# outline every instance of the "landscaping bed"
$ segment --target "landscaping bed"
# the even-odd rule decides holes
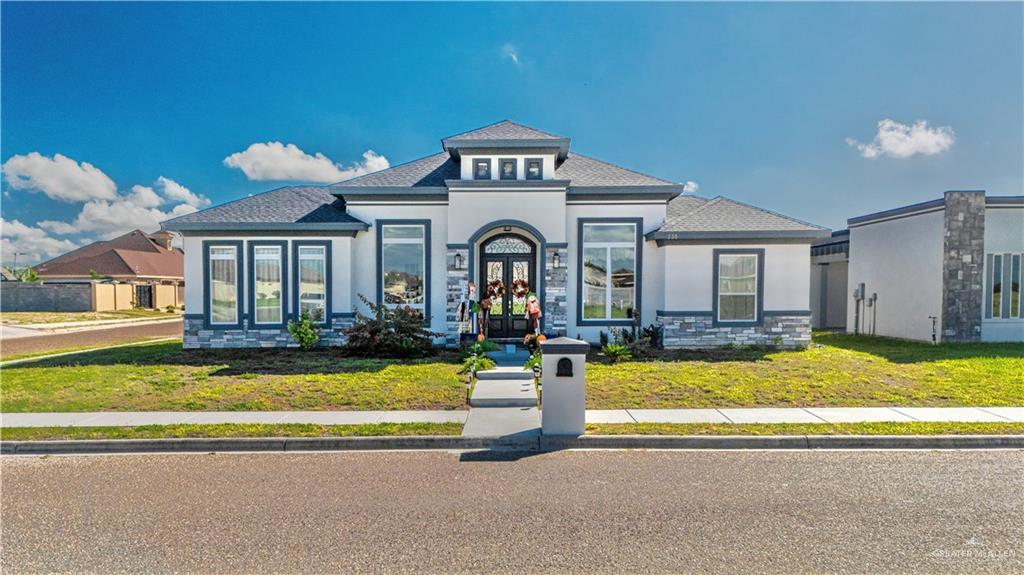
[[[1024,434],[1024,423],[1007,422],[987,423],[944,422],[863,422],[865,423],[807,424],[707,424],[702,423],[686,424],[666,424],[644,423],[622,424],[588,424],[585,432],[589,435],[795,435],[1019,435]]]
[[[774,351],[752,348],[705,351],[655,350],[651,358],[610,364],[595,355],[587,366],[587,409],[660,408],[881,406],[1024,406],[1024,344],[962,344],[934,345],[883,338],[816,332],[810,349],[795,351]]]
[[[308,351],[293,349],[182,350],[180,340],[96,351],[12,365],[3,369],[0,384],[3,412],[155,411],[320,410],[436,410],[466,409],[466,388],[458,373],[458,355],[445,352],[432,358],[408,360],[346,358],[338,348],[320,348]]]
[[[287,437],[336,437],[383,436],[460,435],[463,427],[462,423],[377,423],[373,424],[343,425],[287,424],[198,424],[156,425],[125,427],[29,427],[0,429],[0,440],[11,441],[130,439],[230,438]]]

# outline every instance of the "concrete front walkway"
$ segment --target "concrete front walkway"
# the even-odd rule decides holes
[[[722,424],[781,423],[850,423],[875,422],[1024,422],[1024,407],[837,407],[833,408],[732,408],[710,409],[639,409],[617,410],[586,410],[586,423],[718,423]]]
[[[762,408],[587,410],[586,423],[845,423],[868,422],[1024,422],[1024,407],[953,407],[947,408],[913,407],[883,408],[870,407],[866,408]],[[7,427],[59,427],[242,423],[267,424],[288,423],[336,425],[413,422],[466,423],[472,411],[453,410],[449,411],[298,411],[198,412],[91,412],[69,413],[0,413],[0,425]],[[466,429],[473,435],[499,435],[521,433],[539,427],[539,410],[535,407],[514,407],[510,408],[475,408],[472,429]]]
[[[412,423],[416,422],[435,423],[465,423],[469,411],[446,411],[246,411],[218,412],[92,412],[70,413],[10,413],[0,414],[0,425],[6,427],[99,427],[188,424],[302,424],[345,425],[379,423]]]

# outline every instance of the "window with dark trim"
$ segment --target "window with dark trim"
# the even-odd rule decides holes
[[[1022,267],[1024,254],[991,254],[986,254],[985,293],[986,301],[985,318],[992,319],[1013,319],[1024,318],[1024,312],[1021,299]]]
[[[488,158],[478,158],[473,160],[473,178],[477,180],[487,180],[491,179],[491,160]]]
[[[543,160],[536,158],[529,158],[525,160],[525,179],[530,180],[539,180],[543,179]]]
[[[287,241],[250,241],[248,248],[249,263],[248,282],[249,307],[251,324],[257,326],[284,325],[287,320]]]
[[[309,312],[311,320],[329,326],[331,310],[331,242],[327,240],[295,240],[292,247],[293,267],[292,287],[293,291],[293,309],[296,316],[300,316],[304,312]]]
[[[421,224],[386,224],[381,226],[381,254],[380,269],[384,303],[391,306],[407,306],[421,310],[425,310],[426,258],[426,233],[425,226]]]
[[[215,328],[241,328],[242,322],[242,245],[241,241],[208,241],[203,242],[204,269],[203,274],[204,306],[204,320],[208,327]]]
[[[764,249],[714,249],[713,254],[713,324],[741,326],[760,325],[763,315],[763,285]]]
[[[517,159],[499,159],[499,176],[501,180],[517,180]]]
[[[579,325],[629,325],[640,306],[642,271],[642,218],[578,218],[577,267],[577,321]]]

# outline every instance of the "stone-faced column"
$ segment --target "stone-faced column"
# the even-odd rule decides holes
[[[545,250],[545,284],[544,289],[545,293],[541,295],[544,318],[544,331],[559,336],[565,336],[567,327],[567,303],[566,299],[567,279],[568,274],[567,270],[568,258],[566,247],[553,247],[547,246]],[[559,267],[554,267],[556,253],[558,257]]]
[[[458,323],[456,319],[457,308],[462,299],[462,282],[469,282],[468,248],[448,248],[446,255],[447,283],[446,312],[446,345],[450,347],[457,347],[459,343]],[[457,260],[461,263],[460,267],[456,267]]]
[[[943,263],[942,274],[943,281],[942,300],[942,342],[963,342],[980,341],[984,294],[984,276],[983,271],[984,253],[985,195],[983,191],[971,191],[967,192],[949,191],[945,195]]]

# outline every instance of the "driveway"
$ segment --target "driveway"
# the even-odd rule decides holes
[[[1024,573],[1024,453],[1017,451],[817,451],[785,452],[573,451],[496,461],[470,454],[427,452],[143,455],[3,459],[3,572],[404,573]]]
[[[0,352],[4,357],[29,353],[38,353],[88,345],[100,346],[125,342],[150,337],[181,337],[183,328],[181,319],[176,321],[165,321],[135,325],[130,324],[113,327],[106,327],[60,333],[38,333],[26,334],[29,330],[5,325],[0,330],[2,337],[0,344]]]

